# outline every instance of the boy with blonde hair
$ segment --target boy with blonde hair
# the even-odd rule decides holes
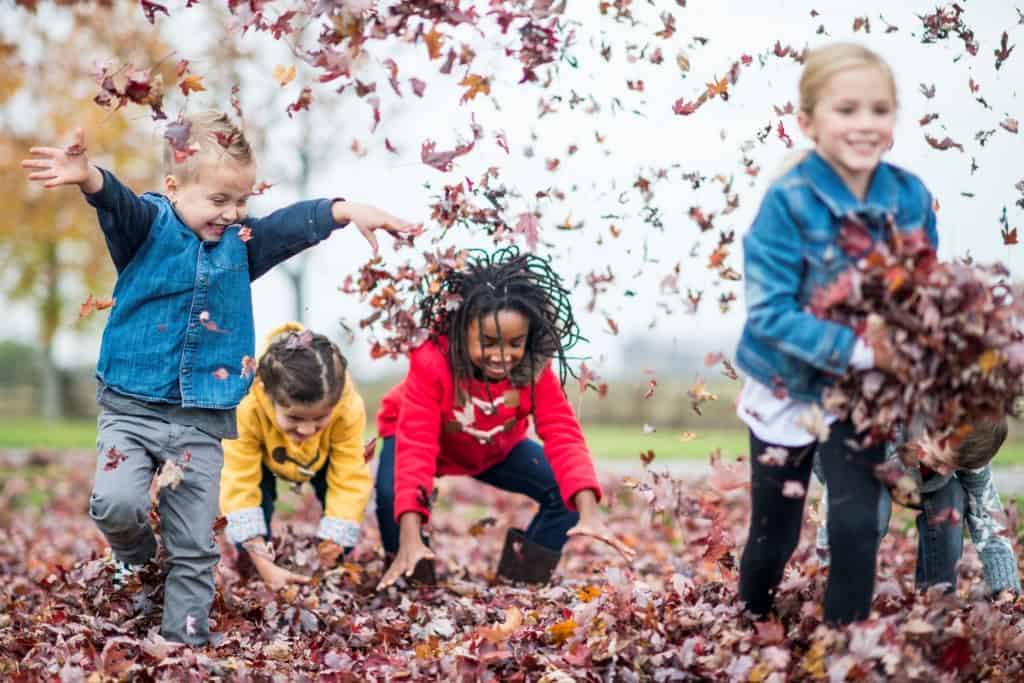
[[[256,169],[251,149],[242,131],[222,112],[210,111],[184,116],[169,126],[165,162],[164,194],[134,194],[109,171],[88,162],[83,130],[75,130],[75,143],[66,148],[36,147],[22,166],[33,171],[27,178],[48,188],[76,184],[96,211],[117,273],[113,308],[104,330],[97,368],[98,459],[89,512],[113,549],[116,586],[154,557],[157,543],[149,524],[149,489],[157,468],[183,472],[179,482],[159,489],[161,532],[168,563],[161,634],[168,639],[198,646],[209,641],[208,619],[214,593],[213,569],[220,557],[211,530],[218,515],[219,480],[223,459],[221,439],[237,437],[235,409],[252,381],[244,359],[255,354],[250,282],[293,255],[327,238],[334,231],[353,221],[376,251],[375,229],[399,233],[415,232],[406,222],[376,208],[339,199],[304,200],[260,218],[248,217],[245,203],[253,193]]]

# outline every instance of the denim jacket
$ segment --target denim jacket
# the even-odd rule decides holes
[[[769,387],[784,386],[790,398],[816,403],[832,378],[847,371],[856,336],[851,328],[816,318],[805,309],[816,289],[828,284],[849,266],[849,258],[838,245],[838,235],[845,215],[857,214],[879,239],[886,214],[892,214],[900,230],[909,232],[923,227],[933,246],[938,244],[932,197],[918,177],[890,164],[882,162],[874,172],[865,202],[858,201],[828,163],[817,152],[813,152],[770,186],[751,228],[743,239],[747,317],[736,354],[737,365],[753,379]]]
[[[96,209],[118,276],[113,295],[115,302],[103,334],[96,375],[101,382],[122,395],[151,402],[209,409],[234,409],[248,389],[251,378],[242,376],[242,357],[254,355],[254,329],[250,283],[278,263],[326,238],[338,227],[331,215],[331,199],[299,202],[260,219],[246,218],[242,223],[251,229],[251,238],[244,242],[239,235],[241,224],[228,228],[219,242],[202,241],[183,224],[166,196],[148,193],[139,197],[104,170],[104,186],[97,194],[85,196]]]

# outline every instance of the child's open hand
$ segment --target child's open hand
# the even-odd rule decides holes
[[[413,237],[423,233],[423,227],[406,221],[373,206],[343,201],[335,201],[332,207],[332,214],[336,222],[352,222],[371,246],[375,256],[379,251],[379,245],[374,230],[385,230],[398,239]]]
[[[285,587],[290,584],[309,584],[310,578],[306,576],[292,572],[277,565],[267,559],[254,556],[253,558],[254,564],[263,582],[272,590],[276,591]]]
[[[629,547],[599,520],[587,520],[581,519],[579,523],[566,533],[570,537],[587,536],[603,542],[615,549],[626,560],[631,562],[635,557],[635,550]]]
[[[382,590],[392,585],[401,577],[411,577],[418,563],[422,560],[434,560],[435,556],[429,548],[418,538],[401,542],[397,555],[377,586],[377,591]]]
[[[63,185],[78,185],[88,192],[98,191],[102,186],[102,176],[97,169],[91,166],[85,153],[84,131],[79,127],[75,132],[74,142],[66,148],[44,147],[34,147],[29,150],[34,158],[23,160],[21,166],[27,169],[39,169],[29,174],[28,179],[32,181],[42,181],[45,188],[57,187]]]

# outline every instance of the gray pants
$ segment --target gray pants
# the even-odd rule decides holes
[[[164,487],[159,492],[161,535],[167,554],[168,571],[165,585],[162,635],[169,640],[194,645],[206,643],[209,638],[208,618],[215,591],[213,571],[219,559],[219,551],[213,537],[213,525],[219,513],[219,487],[224,454],[219,440],[193,427],[168,423],[157,419],[102,411],[98,419],[98,457],[94,486],[90,502],[90,515],[106,538],[119,561],[138,565],[152,559],[156,550],[156,540],[148,522],[150,504],[149,489],[154,476],[166,460],[176,460],[184,466],[184,476],[176,488]],[[111,447],[125,458],[115,467],[109,468]],[[186,451],[192,455],[185,465]]]

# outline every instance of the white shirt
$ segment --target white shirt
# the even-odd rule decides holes
[[[789,447],[805,446],[815,441],[815,437],[799,424],[814,404],[788,397],[778,398],[770,388],[748,377],[743,386],[737,404],[737,415],[761,441],[773,445]],[[858,370],[867,370],[874,367],[874,352],[867,343],[858,338],[851,354],[850,366]],[[838,417],[826,412],[824,417],[827,424],[833,423]]]

